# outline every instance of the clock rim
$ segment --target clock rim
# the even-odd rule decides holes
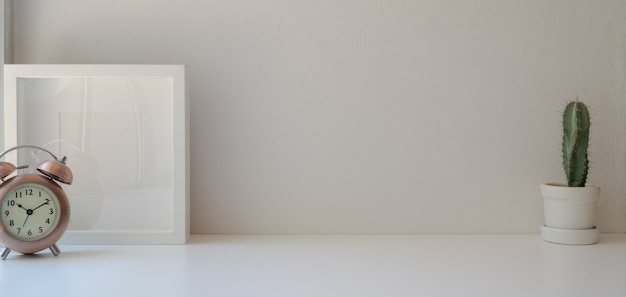
[[[62,236],[69,225],[70,209],[69,201],[63,189],[55,182],[44,176],[32,173],[27,173],[14,176],[0,184],[0,204],[4,202],[5,197],[7,193],[17,186],[28,183],[35,183],[46,187],[52,191],[56,196],[59,202],[59,207],[61,211],[57,225],[47,236],[37,240],[31,241],[20,240],[14,237],[5,229],[4,225],[0,221],[0,244],[6,248],[26,254],[31,254],[45,249],[55,244]]]

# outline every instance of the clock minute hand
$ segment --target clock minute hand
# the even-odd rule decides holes
[[[31,210],[33,211],[45,205],[48,205],[49,203],[49,201],[45,201],[47,202],[43,203],[37,207]]]
[[[45,202],[33,209],[26,209],[20,204],[18,204],[18,207],[23,209],[26,211],[27,215],[27,216],[23,224],[23,228],[27,222],[27,221],[31,214],[32,215],[35,210],[45,205],[47,205],[49,204],[49,200],[45,200],[47,201]]]

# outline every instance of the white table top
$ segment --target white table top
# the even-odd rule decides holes
[[[193,235],[188,245],[148,245],[144,246],[78,245],[60,246],[62,253],[56,257],[47,250],[38,254],[27,256],[12,252],[5,261],[0,261],[0,297],[39,296],[117,296],[288,296],[292,297],[313,296],[499,296],[604,296],[626,296],[626,234],[602,235],[600,244],[585,246],[568,246],[543,242],[538,234],[528,235],[283,235],[271,236],[223,235]]]

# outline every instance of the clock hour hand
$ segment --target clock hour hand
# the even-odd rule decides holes
[[[27,216],[23,224],[23,228],[24,227],[29,217],[33,214],[34,210],[44,205],[48,204],[48,201],[46,201],[46,202],[42,204],[34,209],[25,209],[21,204],[17,204],[19,208],[21,208],[25,210],[27,214]]]
[[[28,209],[24,208],[21,204],[17,204],[18,207],[23,209],[24,210],[28,213],[30,211]]]

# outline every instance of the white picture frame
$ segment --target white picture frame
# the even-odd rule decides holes
[[[62,186],[69,196],[72,212],[69,226],[59,244],[185,244],[189,237],[189,116],[188,94],[185,81],[185,67],[181,65],[4,65],[4,149],[26,144],[43,147],[58,156],[68,156],[68,164],[74,175],[74,184]]]

